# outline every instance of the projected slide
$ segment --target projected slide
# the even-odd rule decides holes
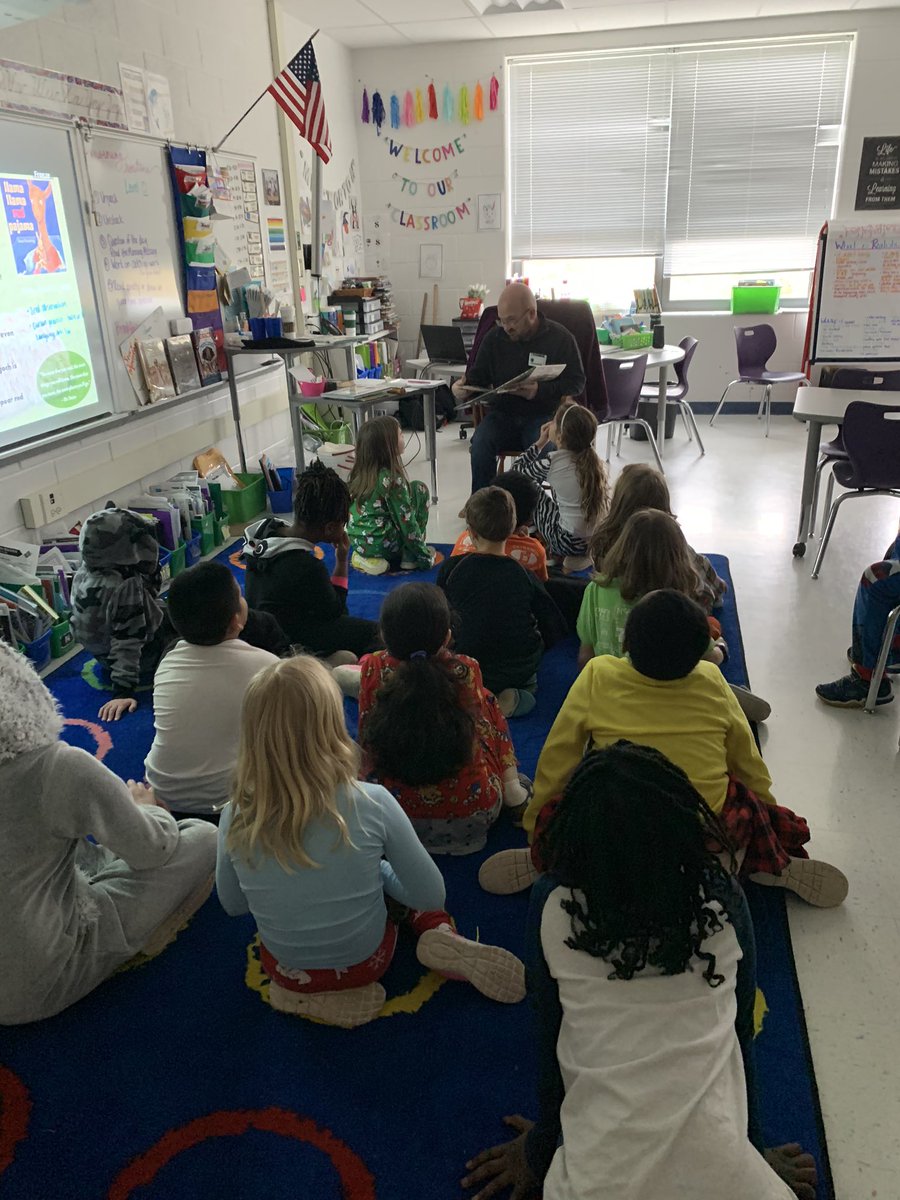
[[[87,336],[58,180],[48,175],[17,175],[0,173],[0,384],[0,434],[22,427],[61,412],[97,403],[98,399]]]

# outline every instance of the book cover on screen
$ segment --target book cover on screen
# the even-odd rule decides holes
[[[165,338],[165,346],[173,380],[176,390],[179,394],[200,388],[201,382],[199,370],[190,334],[181,334]]]
[[[176,393],[168,361],[166,356],[164,340],[160,338],[141,341],[138,346],[138,352],[151,403],[167,398],[174,397]]]
[[[211,327],[202,327],[194,330],[190,335],[202,385],[221,381],[222,375],[218,367],[218,354],[213,332]]]

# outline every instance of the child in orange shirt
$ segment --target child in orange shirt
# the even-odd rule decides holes
[[[514,559],[543,582],[549,581],[545,548],[539,540],[529,535],[528,531],[533,524],[535,511],[541,492],[540,486],[534,479],[513,471],[499,473],[492,481],[491,486],[500,487],[512,496],[516,514],[516,527],[506,542],[506,555]],[[475,549],[469,530],[465,529],[460,535],[451,553],[451,557],[472,553]]]

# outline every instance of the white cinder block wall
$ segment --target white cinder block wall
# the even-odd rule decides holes
[[[144,67],[169,79],[175,120],[175,142],[214,145],[252,100],[266,87],[272,76],[265,0],[216,0],[215,6],[187,0],[89,0],[85,3],[61,5],[51,17],[0,28],[0,57],[67,72],[119,86],[119,61]],[[234,465],[238,465],[227,388],[217,388],[197,400],[160,409],[145,409],[115,429],[99,430],[37,453],[24,451],[16,461],[0,464],[0,534],[33,541],[36,533],[23,527],[18,501],[23,496],[83,472],[96,470],[100,482],[105,464],[182,431],[184,451],[171,462],[108,495],[99,486],[96,499],[44,532],[66,529],[110,499],[125,501],[146,485],[190,466],[193,456],[210,443],[192,438],[192,430],[214,417],[221,434],[214,441]],[[337,188],[356,152],[356,127],[350,116],[355,102],[349,52],[320,33],[316,41],[336,159],[325,169],[324,187]],[[270,414],[243,429],[248,460],[266,451],[278,461],[289,462],[292,450],[283,373],[278,369],[241,386],[242,407]],[[229,151],[254,155],[258,169],[276,167],[283,177],[274,101],[265,96],[225,146]],[[314,29],[286,19],[284,34],[290,55]],[[300,137],[290,128],[293,151],[300,154]]]
[[[426,85],[433,77],[440,97],[445,81],[456,91],[461,83],[487,82],[494,71],[501,80],[504,57],[514,55],[832,32],[852,32],[858,36],[848,99],[843,159],[839,169],[836,215],[852,217],[863,136],[887,135],[891,112],[897,112],[897,63],[900,58],[900,7],[869,11],[825,12],[814,15],[686,25],[647,26],[638,29],[533,38],[453,43],[355,51],[353,60],[359,110],[363,87],[380,89],[387,107],[390,93]],[[386,125],[380,138],[357,119],[366,213],[382,213],[388,235],[387,258],[401,313],[404,354],[413,351],[424,292],[430,295],[433,281],[419,278],[419,245],[438,242],[443,248],[443,278],[439,281],[441,321],[458,314],[458,299],[471,281],[487,281],[494,302],[508,270],[507,231],[478,233],[474,216],[452,228],[425,233],[401,228],[391,221],[387,205],[399,205],[404,198],[394,172],[422,181],[458,171],[453,194],[464,197],[505,191],[505,97],[501,92],[501,111],[465,127],[442,120],[392,132]],[[691,398],[698,401],[716,400],[734,373],[733,318],[723,314],[670,314],[666,319],[667,340],[676,341],[689,333],[702,342],[692,366]],[[420,147],[446,142],[465,132],[464,151],[459,158],[439,167],[406,164],[389,154],[388,138]],[[775,320],[780,344],[772,366],[785,369],[800,365],[806,316],[787,312]],[[416,214],[437,211],[442,204],[422,198],[421,191],[406,204]],[[790,79],[784,79],[785,118],[790,118]],[[741,104],[741,84],[735,86],[735,104]],[[572,121],[578,121],[577,105],[573,106]],[[643,5],[635,5],[636,20]]]

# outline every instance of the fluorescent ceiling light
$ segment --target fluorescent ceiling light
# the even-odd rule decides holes
[[[564,8],[562,0],[466,0],[479,16],[511,15],[523,12],[534,12],[560,10]]]

